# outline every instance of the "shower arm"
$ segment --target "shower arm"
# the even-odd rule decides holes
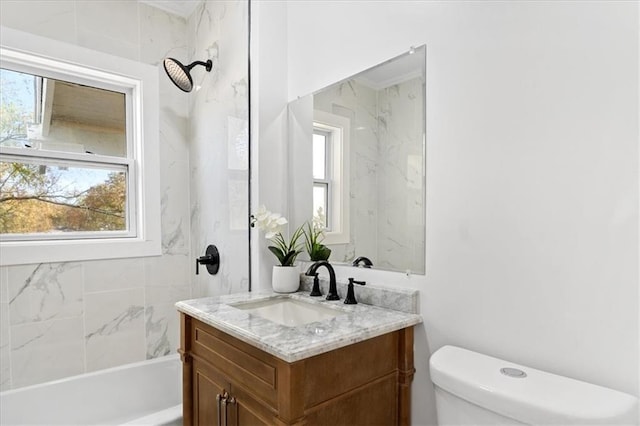
[[[201,65],[205,67],[207,72],[211,71],[212,67],[212,62],[213,61],[209,60],[205,62],[201,61],[195,61],[185,67],[188,71],[191,71],[191,69],[198,65]]]

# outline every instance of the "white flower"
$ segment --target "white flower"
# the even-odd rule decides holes
[[[254,226],[265,232],[265,238],[270,239],[274,238],[282,230],[282,226],[289,222],[279,214],[268,211],[264,205],[261,205],[254,216]]]

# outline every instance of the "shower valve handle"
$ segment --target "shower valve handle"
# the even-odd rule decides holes
[[[209,245],[206,250],[205,255],[200,257],[196,258],[196,275],[200,274],[199,273],[199,265],[206,265],[207,270],[211,275],[215,275],[218,271],[220,266],[220,258],[218,250],[215,245]]]

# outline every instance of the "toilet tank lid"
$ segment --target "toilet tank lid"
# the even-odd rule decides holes
[[[499,414],[530,424],[633,424],[637,415],[637,398],[628,394],[607,388],[527,367],[453,346],[444,346],[435,352],[430,359],[430,372],[433,383],[438,387],[462,399]],[[522,378],[510,377],[500,372],[501,368],[512,368],[524,371],[527,376]]]

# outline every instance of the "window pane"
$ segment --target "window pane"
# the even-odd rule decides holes
[[[314,179],[326,179],[326,136],[321,134],[313,133],[313,154],[312,152],[313,159],[313,175]]]
[[[123,231],[127,229],[126,210],[127,199],[126,166],[110,165],[90,165],[39,159],[0,160],[0,233],[5,234],[43,233],[50,234],[89,231]]]
[[[313,213],[317,212],[319,207],[321,207],[323,212],[325,212],[324,223],[325,228],[329,229],[327,221],[327,195],[327,188],[326,184],[314,184],[313,191]]]
[[[35,113],[36,78],[32,75],[1,69],[0,70],[0,145],[7,146],[24,147],[27,142],[27,138],[28,126],[32,125],[36,122]]]
[[[127,157],[126,120],[126,98],[124,93],[22,73],[6,69],[0,69],[1,92],[0,101],[2,120],[0,124],[0,145],[68,152],[85,153],[123,157]]]

